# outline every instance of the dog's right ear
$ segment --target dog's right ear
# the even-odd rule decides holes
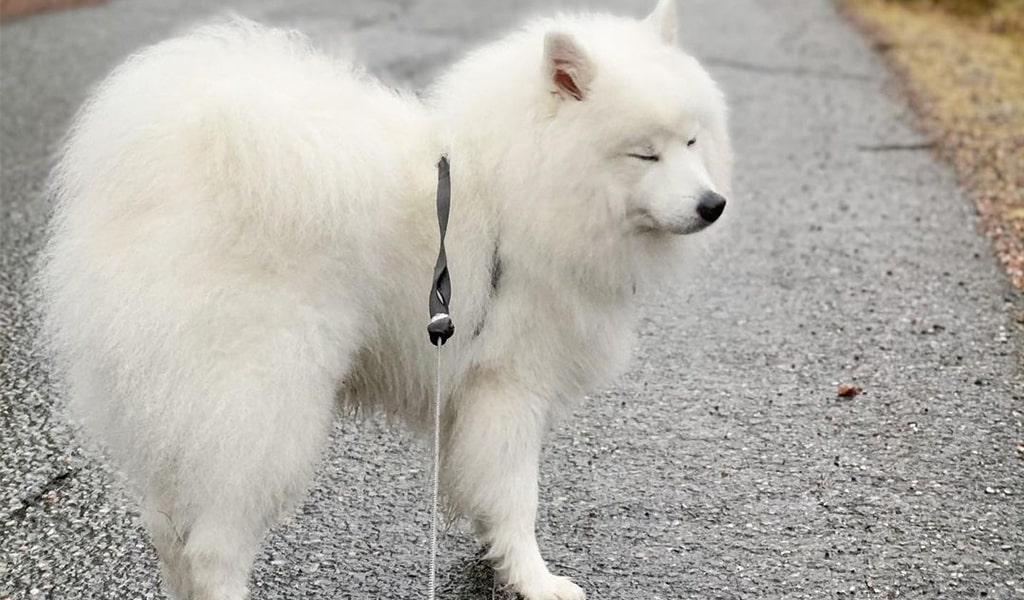
[[[665,43],[673,45],[677,43],[678,18],[677,13],[676,0],[659,0],[652,12],[647,16],[644,22],[653,29],[661,38]]]
[[[544,71],[554,93],[566,99],[582,100],[587,96],[588,86],[593,78],[594,72],[593,63],[575,39],[570,35],[558,32],[550,32],[545,35],[544,48]]]

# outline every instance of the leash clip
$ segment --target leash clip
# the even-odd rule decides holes
[[[449,215],[451,192],[449,162],[446,155],[442,155],[438,163],[437,209],[440,237],[439,251],[434,271],[429,303],[431,318],[427,328],[430,341],[433,345],[440,347],[454,334],[454,325],[449,313],[449,303],[451,295],[451,284],[444,244]]]
[[[444,344],[454,333],[454,325],[452,320],[447,313],[440,313],[432,317],[427,327],[429,337],[432,344],[436,346]]]

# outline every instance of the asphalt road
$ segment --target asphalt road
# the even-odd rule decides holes
[[[920,144],[909,113],[881,63],[825,0],[681,0],[681,37],[721,81],[730,98],[737,154],[736,193],[708,257],[683,288],[650,297],[634,367],[614,388],[596,393],[551,438],[542,471],[541,543],[555,568],[575,577],[595,599],[1024,598],[1024,450],[1023,327],[1015,321],[1023,303],[1010,289],[953,178],[926,150],[886,150],[886,144]],[[27,281],[49,208],[40,194],[52,151],[89,86],[133,50],[218,9],[206,1],[137,0],[19,20],[0,29],[0,154],[3,210],[0,290],[0,598],[109,599],[160,598],[154,559],[122,483],[76,440],[60,413],[60,397],[37,352]],[[426,454],[400,430],[372,420],[340,423],[313,492],[293,520],[272,531],[251,581],[254,599],[331,598],[421,598],[426,587]],[[538,10],[496,1],[391,2],[255,1],[231,3],[244,16],[301,28],[326,47],[352,47],[390,80],[422,85],[458,53]],[[491,598],[491,574],[463,526],[445,535],[441,552],[442,598]],[[845,381],[865,389],[853,399],[836,398],[836,385]],[[643,15],[648,1],[624,1],[614,10]]]

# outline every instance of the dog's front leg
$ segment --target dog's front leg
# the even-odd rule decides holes
[[[477,532],[488,549],[488,556],[507,585],[528,600],[582,600],[585,596],[582,590],[567,578],[553,575],[548,569],[540,553],[535,533],[538,493],[538,466],[541,442],[548,426],[549,402],[495,376],[481,376],[476,378],[457,396],[453,420],[445,451],[445,478],[447,491],[462,512],[472,518]]]

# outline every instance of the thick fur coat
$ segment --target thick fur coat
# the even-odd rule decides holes
[[[685,259],[684,239],[718,218],[728,191],[730,157],[723,96],[704,70],[675,44],[675,7],[664,0],[645,21],[591,14],[540,20],[472,53],[444,74],[425,100],[392,91],[351,65],[317,53],[301,36],[239,20],[205,27],[138,52],[104,81],[76,118],[53,179],[58,204],[41,274],[49,338],[66,376],[72,410],[137,487],[169,595],[179,600],[245,599],[249,570],[262,537],[307,488],[338,407],[385,411],[420,431],[429,431],[435,355],[425,337],[426,301],[438,241],[434,199],[438,156],[450,156],[453,189],[448,248],[454,291],[452,310],[459,332],[445,347],[442,482],[452,511],[469,518],[505,583],[529,600],[583,599],[579,586],[548,571],[535,540],[538,458],[544,433],[588,391],[607,383],[625,365],[631,346],[636,294]]]

